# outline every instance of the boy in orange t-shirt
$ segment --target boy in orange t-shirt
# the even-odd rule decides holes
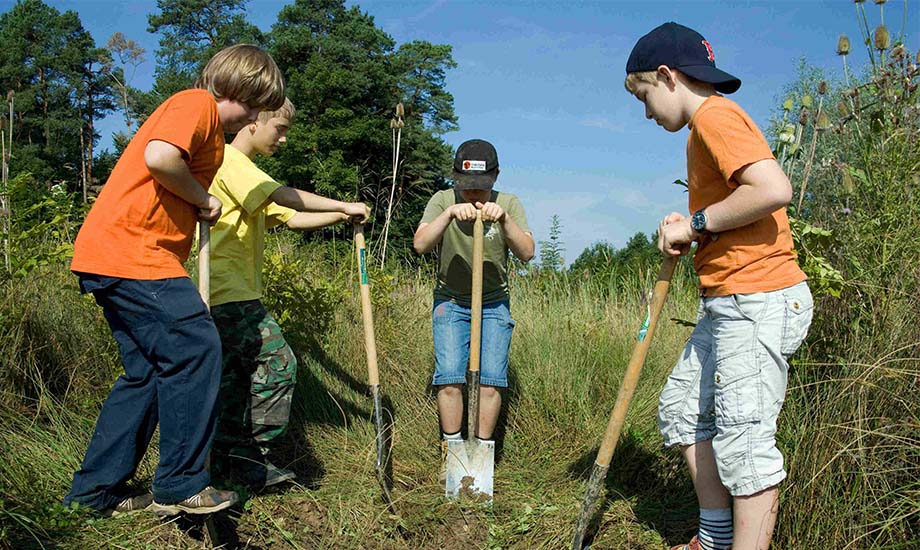
[[[210,488],[207,459],[216,426],[216,403],[221,372],[220,340],[207,308],[184,269],[197,221],[213,223],[221,214],[221,202],[206,191],[224,156],[224,133],[235,133],[253,121],[261,110],[281,107],[285,96],[282,74],[270,56],[256,46],[238,45],[221,50],[207,63],[194,89],[177,93],[160,105],[141,126],[124,151],[76,238],[71,270],[78,276],[82,293],[93,292],[119,346],[124,372],[116,381],[103,406],[81,466],[63,503],[77,502],[110,516],[149,508],[161,514],[214,512],[231,506],[237,500],[236,493]],[[127,484],[134,474],[158,423],[160,427],[159,458],[151,493],[132,496]]]
[[[787,359],[805,339],[814,308],[804,272],[798,267],[785,208],[791,198],[792,188],[757,126],[738,105],[718,94],[735,92],[742,82],[715,67],[713,47],[694,30],[671,22],[655,28],[636,43],[627,62],[625,87],[645,105],[646,117],[673,133],[689,125],[687,156],[690,217],[673,211],[659,225],[659,248],[665,255],[686,255],[695,241],[694,264],[700,280],[701,299],[699,320],[659,399],[659,425],[666,446],[680,446],[690,469],[700,508],[700,530],[690,543],[673,548],[691,550],[763,550],[770,546],[778,505],[778,484],[786,477],[782,456],[775,443],[776,421],[784,399],[789,365]]]

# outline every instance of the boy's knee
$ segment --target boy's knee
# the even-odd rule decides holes
[[[500,396],[499,388],[492,386],[480,386],[480,394],[481,398],[488,399],[493,399]]]
[[[459,397],[462,398],[462,384],[449,384],[440,386],[439,385],[438,394],[441,396],[451,398],[455,398]]]

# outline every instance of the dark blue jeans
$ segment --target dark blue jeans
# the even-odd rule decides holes
[[[127,482],[133,477],[158,423],[160,427],[159,460],[152,485],[155,501],[164,504],[176,503],[193,495],[208,485],[207,459],[216,427],[216,405],[221,373],[221,345],[213,320],[190,278],[176,278],[145,281],[80,274],[81,290],[92,293],[103,311],[120,351],[124,372],[116,381],[102,408],[80,470],[75,473],[71,490],[64,499],[65,506],[75,501],[98,510],[110,508],[125,496]]]

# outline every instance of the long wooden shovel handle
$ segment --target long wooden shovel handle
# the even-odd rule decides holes
[[[371,387],[379,385],[379,377],[374,329],[374,325],[367,271],[367,263],[364,233],[362,224],[354,224],[354,239],[360,276],[360,292],[368,371],[368,382]]]
[[[198,223],[199,229],[198,258],[198,280],[199,292],[205,305],[210,309],[210,223],[200,219]],[[219,546],[221,537],[220,532],[215,524],[213,515],[209,514],[205,518],[204,523],[210,539],[212,546]],[[210,471],[210,449],[205,460],[205,468]]]
[[[679,257],[673,256],[665,259],[662,263],[649,305],[649,311],[640,331],[629,362],[613,409],[596,460],[596,464],[605,468],[609,465],[626,418],[627,411],[643,367],[660,314],[667,296],[671,278]]]
[[[473,229],[472,274],[469,367],[467,390],[468,390],[468,441],[473,441],[478,435],[480,400],[480,377],[482,310],[483,245],[483,224],[481,211],[477,209]]]
[[[473,228],[472,271],[471,312],[470,341],[470,350],[469,371],[478,372],[480,368],[481,354],[482,303],[483,265],[483,223],[480,210],[477,210]]]
[[[650,302],[647,316],[641,328],[628,365],[594,465],[586,489],[582,505],[577,521],[572,550],[582,550],[583,541],[589,524],[593,516],[596,502],[604,483],[611,460],[625,420],[629,405],[639,378],[669,287],[678,257],[667,257],[662,263]]]
[[[199,286],[199,291],[203,301],[209,308],[210,299],[210,226],[207,221],[199,220],[198,276]]]

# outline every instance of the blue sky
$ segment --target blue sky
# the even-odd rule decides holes
[[[498,150],[502,172],[496,187],[520,196],[537,240],[546,240],[553,214],[560,216],[566,261],[572,262],[584,248],[599,240],[621,247],[636,232],[652,233],[659,219],[672,210],[687,211],[686,196],[672,181],[685,178],[685,130],[671,135],[644,118],[643,109],[623,88],[624,66],[631,47],[640,36],[665,21],[673,20],[698,30],[713,46],[717,65],[742,79],[742,88],[732,96],[764,130],[783,97],[783,88],[795,80],[800,58],[827,71],[829,78],[842,78],[841,59],[834,54],[839,34],[848,34],[853,45],[848,66],[863,67],[868,55],[859,43],[855,4],[841,0],[657,1],[588,1],[348,0],[373,16],[377,25],[400,43],[418,39],[452,46],[457,68],[448,74],[447,89],[453,94],[460,130],[444,136],[454,146],[472,137],[490,140]],[[158,38],[146,32],[147,15],[156,10],[156,0],[44,0],[61,10],[74,9],[100,46],[117,30],[147,49],[147,59],[131,84],[143,89],[150,89]],[[914,53],[920,45],[920,3],[891,0],[884,4],[884,20],[895,37],[905,28],[907,45]],[[250,0],[249,20],[268,31],[285,1]],[[111,133],[121,128],[117,115],[99,125],[103,148],[111,143]],[[879,23],[879,8],[870,0],[865,3],[871,28]],[[0,10],[6,11],[13,2],[0,0]]]

